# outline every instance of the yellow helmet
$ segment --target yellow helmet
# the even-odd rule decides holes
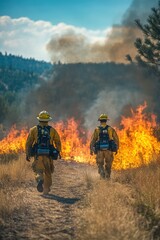
[[[100,121],[107,120],[105,121],[109,120],[108,116],[105,114],[101,114],[98,119],[98,121]]]
[[[45,111],[41,111],[38,116],[37,118],[39,121],[46,122],[50,121],[52,119],[47,111],[43,110]]]

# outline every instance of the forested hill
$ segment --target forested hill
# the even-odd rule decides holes
[[[19,56],[15,56],[10,54],[5,54],[4,56],[1,52],[0,55],[0,92],[3,93],[7,91],[18,91],[24,88],[27,88],[31,86],[36,83],[37,83],[38,80],[40,75],[47,72],[48,71],[52,68],[52,64],[42,61],[38,61],[34,59],[27,59]]]
[[[1,54],[0,72],[0,107],[1,111],[0,120],[0,124],[9,125],[24,123],[32,123],[33,116],[43,109],[48,110],[53,116],[55,121],[73,117],[82,123],[87,123],[90,127],[92,118],[102,112],[107,112],[112,118],[117,120],[119,116],[128,114],[130,111],[130,106],[134,107],[147,101],[149,111],[155,113],[160,120],[159,100],[160,102],[159,87],[160,89],[159,77],[154,75],[150,69],[146,68],[143,69],[133,62],[132,64],[118,64],[113,62],[99,63],[77,63],[63,64],[60,62],[52,66],[52,64],[38,61],[31,59],[24,59],[20,57],[16,57],[11,55],[5,56]],[[6,60],[10,61],[10,66]],[[11,59],[14,61],[11,65]],[[6,64],[3,63],[5,58]],[[19,68],[23,65],[23,69]]]
[[[34,59],[30,58],[29,59],[21,57],[22,56],[15,56],[7,53],[3,54],[0,51],[0,108],[1,110],[0,123],[6,120],[6,119],[10,119],[15,113],[19,111],[17,107],[22,99],[20,96],[23,96],[23,100],[24,98],[24,94],[27,94],[32,88],[35,84],[40,83],[40,81],[45,75],[45,78],[49,75],[52,70],[53,66],[51,63],[49,63],[42,61],[38,61]]]
[[[29,72],[33,72],[37,74],[41,74],[45,71],[51,68],[52,66],[52,64],[44,61],[39,61],[32,58],[24,58],[21,56],[17,56],[10,54],[6,54],[8,53],[2,54],[0,51],[0,68],[4,69],[3,68],[12,70],[16,69],[17,70]]]

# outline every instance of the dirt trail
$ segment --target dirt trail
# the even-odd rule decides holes
[[[19,190],[24,197],[24,204],[25,208],[21,214],[15,212],[12,217],[3,230],[3,232],[0,239],[11,240],[27,239],[31,240],[35,239],[36,240],[46,239],[63,240],[74,239],[75,229],[75,225],[74,216],[75,208],[78,208],[80,203],[86,192],[86,183],[84,178],[85,174],[86,165],[73,162],[69,162],[61,160],[55,161],[55,171],[53,175],[53,185],[49,196],[44,197],[42,194],[38,193],[36,189],[36,185],[34,182],[28,183],[28,186],[24,189]]]
[[[26,181],[17,187],[17,192],[14,188],[14,193],[15,199],[22,198],[22,204],[21,208],[13,213],[11,217],[0,230],[0,240],[77,240],[77,233],[81,224],[82,219],[78,219],[77,210],[83,209],[84,199],[89,190],[94,191],[92,199],[96,207],[98,202],[101,206],[105,205],[98,196],[103,196],[102,201],[105,199],[106,206],[104,210],[105,213],[107,208],[107,213],[101,221],[106,225],[106,220],[109,224],[108,229],[117,228],[119,232],[128,231],[130,232],[132,227],[133,233],[138,230],[139,232],[137,218],[134,219],[135,214],[131,203],[135,201],[129,188],[121,183],[117,182],[116,177],[117,173],[113,172],[111,181],[101,180],[98,174],[96,165],[92,166],[86,164],[82,164],[71,161],[57,160],[59,161],[55,161],[55,171],[53,175],[53,185],[50,194],[44,197],[41,193],[37,192],[36,183],[33,179],[29,182]],[[88,221],[91,221],[97,217],[96,212],[97,208],[88,209],[88,216],[87,214]],[[133,225],[126,225],[126,218],[123,212],[131,213]],[[91,224],[90,228],[96,228],[96,221]],[[95,189],[90,188],[89,184],[92,183],[95,187]],[[116,227],[115,225],[115,219],[118,219]],[[99,195],[97,195],[97,188],[99,191]],[[124,217],[123,224],[122,223],[122,217]],[[120,223],[123,230],[119,227]],[[122,210],[120,212],[119,205]],[[116,210],[112,212],[112,208]],[[103,228],[101,232],[105,232]],[[84,238],[88,240],[92,238]],[[150,238],[142,238],[146,240]],[[106,218],[108,215],[108,221]]]

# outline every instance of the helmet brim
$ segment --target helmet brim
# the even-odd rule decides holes
[[[49,119],[45,119],[37,117],[38,120],[42,122],[47,122],[52,120],[52,118],[50,116]]]
[[[105,119],[100,119],[99,117],[98,121],[106,121],[111,120],[109,118]]]

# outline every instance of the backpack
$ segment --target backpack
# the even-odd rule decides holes
[[[46,126],[42,127],[38,125],[37,126],[37,132],[38,130],[37,138],[37,142],[32,148],[32,156],[41,156],[45,155],[47,156],[51,156],[53,160],[57,160],[59,155],[59,153],[57,149],[52,145],[50,143],[50,132],[51,126]]]
[[[109,141],[108,128],[109,126],[108,125],[104,128],[101,126],[98,127],[100,131],[99,134],[99,139],[96,143],[96,147],[95,145],[96,150],[109,150]]]
[[[37,155],[50,155],[50,128],[51,128],[50,126],[46,126],[42,127],[38,125],[37,126],[38,133],[37,144]]]
[[[113,152],[116,152],[118,148],[117,149],[117,145],[114,140],[110,140],[109,138],[108,129],[109,126],[108,125],[104,128],[101,126],[98,127],[100,131],[99,134],[99,139],[96,143],[95,146],[96,152],[99,150],[109,150]]]

